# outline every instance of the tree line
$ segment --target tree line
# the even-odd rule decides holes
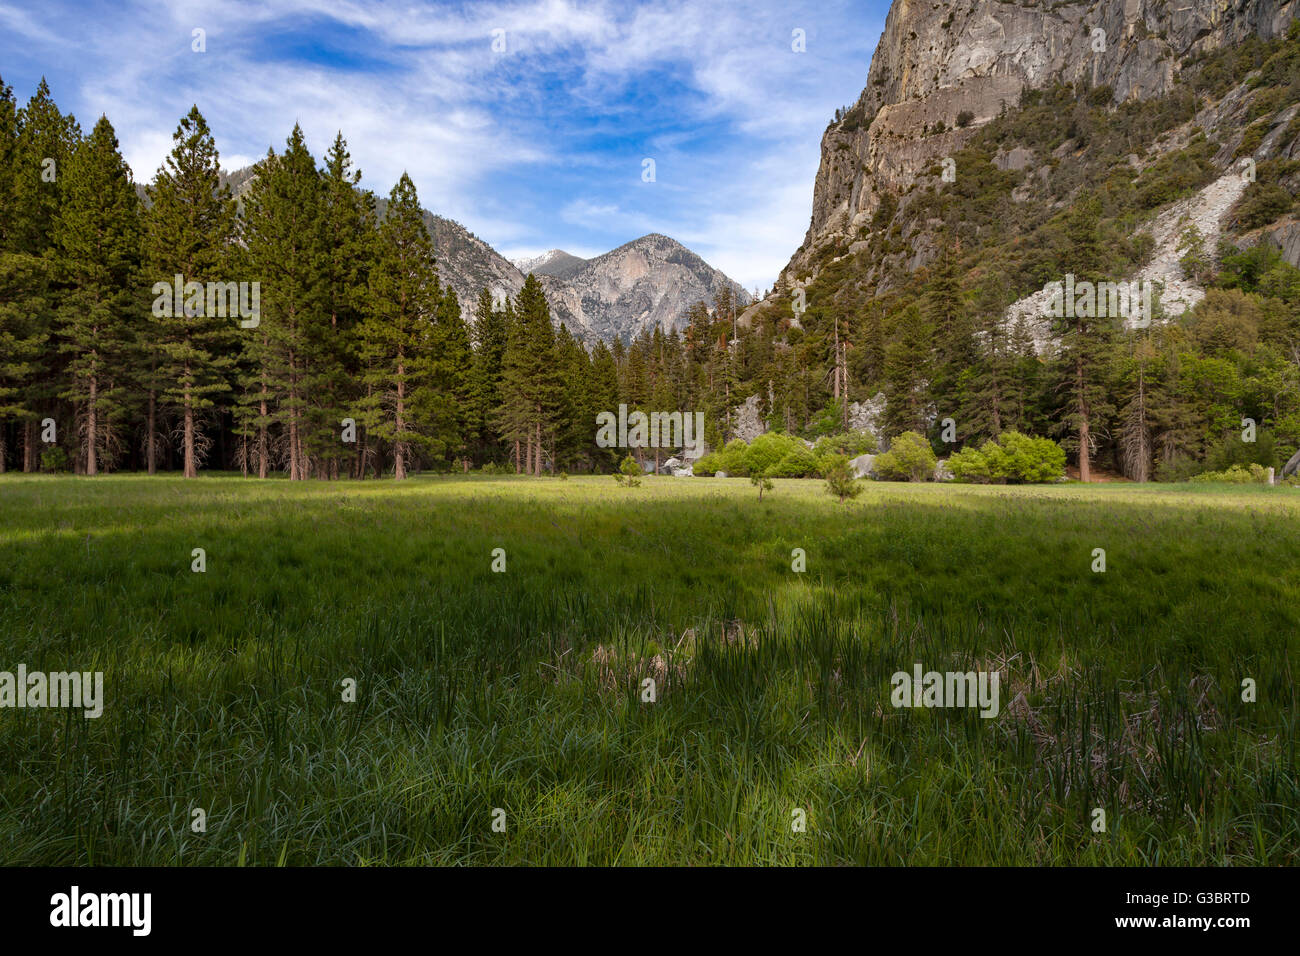
[[[620,452],[595,445],[595,416],[623,404],[660,409],[722,408],[734,386],[727,332],[736,307],[731,290],[693,308],[686,335],[655,329],[627,343],[587,345],[553,320],[539,281],[530,275],[516,296],[496,301],[484,288],[467,323],[453,287],[439,280],[435,251],[412,180],[404,173],[382,205],[362,183],[341,133],[318,164],[296,125],[280,151],[269,150],[234,196],[211,132],[197,106],[179,121],[171,152],[148,185],[137,188],[108,118],[101,117],[88,135],[58,109],[44,80],[22,108],[0,81],[0,470],[143,471],[225,469],[263,478],[280,471],[297,480],[492,467],[530,473],[613,469]],[[254,289],[255,317],[212,305],[236,301],[235,287]]]

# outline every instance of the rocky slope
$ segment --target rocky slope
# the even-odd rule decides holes
[[[524,277],[514,265],[498,253],[488,244],[457,222],[426,212],[424,216],[427,227],[433,238],[440,280],[453,286],[461,305],[461,311],[467,321],[472,319],[480,292],[484,288],[488,288],[495,301],[504,296],[513,297],[523,285]]]
[[[556,324],[564,323],[576,336],[590,345],[599,340],[629,340],[641,332],[661,324],[666,328],[679,328],[689,307],[698,301],[712,302],[715,293],[728,285],[736,291],[738,304],[745,305],[751,300],[742,287],[675,240],[659,234],[648,235],[588,261],[558,249],[530,259],[511,262],[461,224],[425,210],[423,219],[434,241],[439,277],[455,289],[466,321],[472,321],[480,291],[487,287],[495,300],[518,293],[530,271],[540,278]],[[238,199],[252,184],[252,167],[221,174]],[[381,218],[387,202],[381,196],[375,204]]]
[[[1006,3],[999,0],[894,0],[868,73],[867,85],[857,102],[825,131],[809,230],[781,277],[787,287],[815,273],[825,247],[859,240],[887,194],[902,194],[925,167],[960,149],[981,125],[1018,104],[1023,89],[1084,80],[1094,87],[1110,86],[1114,100],[1145,99],[1170,92],[1178,81],[1178,64],[1189,55],[1237,43],[1253,33],[1267,38],[1285,30],[1300,0],[1020,0]]]
[[[522,274],[532,273],[539,276],[546,275],[564,278],[581,269],[589,261],[557,249],[553,249],[537,257],[513,260],[513,263]]]
[[[741,305],[749,303],[749,297],[739,285],[667,235],[650,234],[574,267],[572,262],[563,263],[559,273],[542,272],[539,276],[555,317],[583,339],[626,340],[658,325],[674,329],[683,324],[687,307],[700,300],[711,303],[715,294],[730,285]]]

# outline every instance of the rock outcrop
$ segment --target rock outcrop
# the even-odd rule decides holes
[[[672,330],[683,326],[687,309],[698,300],[711,304],[716,294],[725,288],[732,288],[739,306],[748,305],[750,298],[743,288],[675,240],[660,234],[650,234],[578,265],[564,259],[560,273],[542,272],[539,276],[555,317],[583,339],[628,340],[657,326]],[[552,265],[556,260],[551,258],[543,266]]]
[[[781,277],[786,286],[815,274],[823,248],[857,241],[887,194],[904,192],[921,170],[962,147],[980,126],[1018,104],[1023,89],[1084,80],[1094,87],[1109,87],[1115,100],[1144,99],[1169,92],[1177,81],[1177,65],[1185,56],[1237,43],[1254,33],[1268,38],[1284,30],[1296,13],[1298,0],[1099,0],[1090,3],[1071,0],[951,0],[894,0],[859,100],[825,131],[809,230]],[[1025,163],[1023,155],[1005,161]]]

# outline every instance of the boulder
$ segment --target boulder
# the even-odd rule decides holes
[[[724,471],[717,471],[714,476],[718,478],[726,478],[730,476]]]
[[[681,460],[674,456],[669,458],[664,462],[662,467],[667,470],[673,470],[680,469],[683,464]]]
[[[692,477],[694,473],[691,468],[676,468],[672,470],[672,475],[675,477]]]
[[[933,478],[935,482],[952,480],[954,476],[952,472],[947,468],[947,459],[941,459],[936,462]]]
[[[865,454],[850,460],[850,465],[853,471],[855,477],[860,478],[870,477],[873,471],[874,461],[876,456],[871,454]]]

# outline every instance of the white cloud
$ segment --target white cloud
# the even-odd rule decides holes
[[[515,253],[561,247],[588,257],[650,231],[673,235],[748,287],[769,285],[802,240],[808,220],[821,133],[832,111],[860,93],[886,4],[878,0],[772,3],[660,0],[633,5],[565,0],[419,5],[347,0],[135,0],[89,13],[55,0],[33,9],[20,0],[0,0],[0,60],[48,64],[56,100],[82,119],[108,114],[138,181],[149,181],[171,148],[176,122],[196,102],[210,123],[226,168],[237,168],[281,147],[294,122],[300,122],[312,150],[320,157],[341,129],[367,186],[385,194],[403,171],[409,171],[426,206]],[[383,68],[368,70],[311,61],[313,31],[360,49]],[[790,52],[790,30],[808,30],[808,54]],[[656,158],[658,182],[640,182],[642,156]],[[208,52],[192,53],[190,31],[205,28]],[[492,53],[492,29],[506,30],[507,54]],[[280,38],[295,45],[292,56],[273,45]],[[69,30],[65,24],[80,15],[87,29]]]

